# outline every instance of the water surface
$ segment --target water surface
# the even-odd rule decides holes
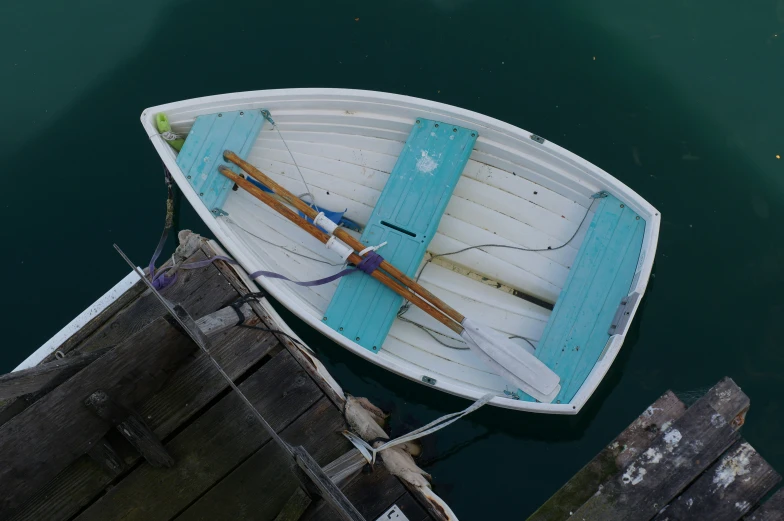
[[[784,246],[780,225],[784,208],[784,129],[782,125],[784,81],[784,2],[773,0],[693,0],[560,2],[443,0],[380,2],[145,0],[121,3],[90,0],[71,2],[5,0],[0,7],[0,58],[2,106],[0,160],[3,183],[3,331],[0,370],[8,371],[128,272],[111,246],[115,241],[141,265],[153,250],[163,221],[165,196],[160,164],[139,123],[139,113],[148,106],[202,95],[268,88],[322,86],[379,90],[436,100],[484,113],[544,136],[595,163],[633,188],[661,211],[663,220],[653,279],[624,348],[597,393],[578,417],[549,417],[485,408],[426,440],[422,466],[435,476],[435,488],[463,520],[521,518],[533,510],[667,388],[683,392],[706,389],[729,374],[753,400],[744,435],[779,471],[784,470],[784,408],[779,392],[784,382],[784,273]],[[322,339],[287,315],[347,391],[367,397],[392,412],[393,434],[402,433],[440,415],[465,407],[468,403],[389,374]],[[186,202],[181,207],[177,226],[208,233]]]

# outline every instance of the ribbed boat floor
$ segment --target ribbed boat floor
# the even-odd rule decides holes
[[[505,248],[472,249],[459,254],[442,257],[423,268],[420,283],[455,309],[513,337],[521,337],[520,346],[530,351],[538,342],[594,215],[590,187],[552,187],[528,167],[504,160],[491,133],[472,153],[428,249],[429,256],[448,253],[479,244],[497,244],[544,250],[532,252]],[[368,222],[411,129],[411,125],[377,112],[380,107],[359,105],[356,113],[310,108],[291,109],[283,102],[269,105],[281,134],[266,123],[247,160],[294,194],[305,192],[298,166],[319,206],[338,211],[346,209],[346,217],[363,225]],[[340,269],[334,258],[306,233],[242,190],[230,193],[223,208],[229,215],[218,220],[238,240],[243,242],[270,269],[298,281],[330,276]],[[465,382],[490,392],[516,391],[465,347],[452,331],[413,307],[404,314],[405,320],[395,320],[378,355],[415,374],[429,375],[437,379]],[[338,282],[312,287],[279,284],[321,321],[337,287]],[[169,113],[175,131],[185,136],[191,129],[191,114]],[[429,328],[443,335],[437,340],[417,325]],[[535,298],[527,300],[520,298],[521,293]],[[565,247],[546,250],[569,242]]]
[[[0,502],[0,519],[61,521],[72,520],[176,521],[203,520],[273,520],[299,487],[283,451],[272,441],[246,407],[200,351],[165,320],[165,311],[139,282],[61,347],[66,359],[116,345],[127,346],[159,327],[176,338],[184,338],[190,353],[171,372],[162,388],[132,406],[174,459],[172,468],[154,468],[115,430],[95,418],[73,426],[74,434],[63,431],[73,418],[33,425],[70,407],[82,415],[84,396],[79,378],[111,351],[44,396],[28,396],[6,403],[0,411],[0,456],[7,470],[0,470],[3,498]],[[291,445],[303,445],[322,467],[352,449],[348,441],[338,432],[347,427],[328,387],[305,369],[293,352],[282,346],[269,332],[233,326],[211,338],[215,358],[282,437]],[[168,299],[182,305],[196,320],[226,306],[249,291],[228,267],[211,265],[203,269],[181,272],[177,284],[163,292]],[[368,521],[373,521],[395,503],[411,521],[432,519],[421,504],[379,463],[372,474],[360,474],[343,486],[344,493]],[[339,519],[325,502],[312,502],[302,520]],[[19,431],[35,427],[36,435],[19,440]],[[150,343],[133,347],[137,354],[153,350]],[[142,378],[154,369],[143,365],[136,377]],[[96,430],[99,442],[84,442]],[[205,253],[199,250],[190,260],[205,259]]]

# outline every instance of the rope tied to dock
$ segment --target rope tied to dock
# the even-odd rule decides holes
[[[379,439],[367,441],[355,433],[347,430],[343,431],[343,435],[357,448],[371,465],[375,463],[378,453],[395,446],[421,438],[442,429],[483,406],[499,395],[493,393],[487,393],[467,408],[463,410],[443,416],[403,436],[385,442],[375,447],[373,445],[382,441]]]

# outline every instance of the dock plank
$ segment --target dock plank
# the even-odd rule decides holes
[[[104,348],[91,352],[59,359],[26,369],[5,374],[0,376],[0,400],[6,400],[33,393],[41,393],[55,387],[69,378],[107,352],[111,348]]]
[[[406,490],[397,478],[391,475],[383,465],[383,463],[377,463],[373,472],[360,474],[343,488],[346,497],[353,503],[366,519],[375,520],[399,498],[407,494]],[[325,502],[321,501],[315,504],[302,516],[302,521],[339,521],[340,518]]]
[[[633,459],[626,469],[609,480],[598,493],[593,496],[574,513],[577,519],[588,521],[622,521],[632,519],[647,520],[654,516],[738,439],[739,435],[713,407],[706,394],[691,407],[651,444],[647,450]]]
[[[426,521],[432,519],[429,515],[415,499],[411,494],[405,494],[396,500],[395,504],[410,521]]]
[[[647,450],[656,437],[674,421],[685,413],[687,407],[669,390],[649,407],[595,457],[579,471],[529,518],[528,521],[562,521],[567,519],[598,490],[599,486],[622,469],[637,455]]]
[[[177,465],[171,469],[154,468],[146,464],[140,465],[107,493],[75,518],[79,521],[120,519],[124,521],[141,520],[147,521],[168,520],[185,508],[270,439],[236,393],[231,392],[165,444],[167,449],[177,461]],[[323,396],[319,389],[286,351],[282,351],[242,383],[240,388],[276,430],[284,430]]]
[[[96,389],[106,388],[124,405],[129,407],[160,387],[178,362],[195,347],[191,340],[176,329],[167,320],[160,318],[81,371],[80,377],[71,379],[61,385],[0,427],[0,440],[6,465],[0,466],[0,488],[14,493],[0,496],[0,518],[6,518],[39,488],[53,478],[69,464],[87,452],[113,426],[93,415],[81,402]]]
[[[242,519],[251,517],[258,521],[275,519],[282,507],[299,486],[299,482],[290,470],[292,459],[275,444],[268,443],[246,460],[177,518],[178,521],[211,521],[215,519]],[[341,414],[327,399],[321,399],[282,433],[283,439],[291,445],[303,445],[321,466],[336,459],[350,449],[351,445],[339,432],[346,427]]]
[[[178,369],[160,391],[137,405],[137,410],[159,438],[164,439],[199,412],[229,386],[200,349]],[[85,457],[77,460],[54,479],[39,490],[31,500],[27,502],[13,520],[39,520],[60,521],[69,519],[102,493],[112,480],[104,471]],[[269,333],[243,328],[240,332],[230,330],[217,335],[213,340],[212,354],[231,378],[237,378],[258,362],[279,344]],[[125,462],[130,465],[138,461],[138,457]]]
[[[198,319],[214,311],[224,307],[239,296],[218,269],[211,265],[204,268],[193,270],[179,270],[177,283],[162,292],[163,296],[185,308],[194,319]],[[154,320],[167,314],[165,309],[149,290],[132,303],[119,311],[113,319],[97,329],[95,333],[72,348],[76,351],[82,353],[91,351],[116,344],[145,327]],[[199,251],[185,262],[195,262],[206,258],[203,252]]]
[[[756,510],[744,518],[744,521],[784,521],[784,488],[780,489],[774,494]]]
[[[746,442],[741,440],[730,449],[676,499],[672,502],[655,517],[653,521],[735,521],[739,519],[777,483],[782,479],[780,475]]]

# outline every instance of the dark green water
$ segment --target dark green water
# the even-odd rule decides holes
[[[4,0],[0,6],[0,143],[0,169],[3,181],[3,274],[1,371],[9,370],[129,271],[110,245],[116,241],[141,265],[150,257],[162,225],[164,196],[160,164],[137,119],[143,109],[155,104],[216,93],[295,86],[348,87],[387,91],[437,100],[488,114],[542,135],[597,164],[633,188],[662,211],[663,221],[653,280],[623,350],[592,400],[578,417],[546,417],[485,408],[425,441],[424,467],[435,476],[435,488],[464,520],[520,518],[534,509],[665,390],[690,391],[708,388],[726,374],[734,378],[753,399],[744,435],[779,471],[784,471],[784,404],[779,396],[784,379],[784,246],[780,224],[784,210],[784,136],[784,4],[783,0],[565,1],[560,2],[437,0],[384,2],[138,1],[121,3],[92,0],[69,2]],[[331,372],[350,393],[367,396],[393,413],[393,433],[403,432],[437,416],[465,407],[467,402],[392,376],[293,324],[318,349]],[[186,202],[182,206],[178,226],[206,231]]]

